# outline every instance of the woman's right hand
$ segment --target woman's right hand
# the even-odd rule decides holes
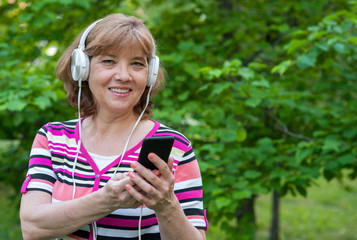
[[[125,189],[125,185],[129,184],[130,185],[135,188],[137,188],[130,178],[127,174],[128,173],[117,173],[110,179],[104,187],[103,189],[105,193],[109,197],[106,199],[110,202],[109,203],[111,207],[112,205],[113,211],[119,208],[136,208],[143,204],[138,201]]]

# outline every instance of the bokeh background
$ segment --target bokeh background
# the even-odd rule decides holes
[[[357,149],[357,86],[356,82],[357,42],[357,0],[301,0],[297,1],[269,0],[117,0],[36,0],[30,1],[0,0],[0,213],[0,239],[21,239],[18,213],[20,196],[19,191],[27,168],[29,151],[37,130],[47,122],[74,119],[76,110],[67,105],[62,83],[55,77],[54,67],[60,55],[82,29],[95,20],[108,14],[120,12],[142,18],[154,35],[158,46],[157,53],[167,73],[167,86],[155,99],[154,118],[185,133],[191,140],[199,160],[204,182],[204,201],[210,225],[207,235],[208,240],[227,239],[249,240],[254,239],[310,240],[314,239],[335,240],[357,240],[355,229],[357,221],[355,210],[357,184],[355,180],[357,173],[356,153]]]

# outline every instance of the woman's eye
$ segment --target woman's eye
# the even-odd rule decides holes
[[[139,66],[141,67],[145,66],[145,64],[140,62],[133,62],[134,67],[135,66]]]
[[[103,60],[102,63],[107,64],[112,64],[115,62],[113,60],[107,59],[105,60]]]

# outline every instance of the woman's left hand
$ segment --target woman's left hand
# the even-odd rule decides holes
[[[130,165],[136,172],[131,172],[128,174],[131,179],[135,184],[135,185],[141,189],[141,191],[139,191],[130,185],[128,184],[125,186],[128,192],[138,201],[144,204],[149,208],[157,212],[163,211],[173,206],[177,200],[174,191],[174,184],[175,180],[172,172],[174,159],[170,157],[167,164],[159,157],[155,153],[150,153],[148,157],[149,159],[158,169],[153,171],[144,167],[141,163],[134,162]]]

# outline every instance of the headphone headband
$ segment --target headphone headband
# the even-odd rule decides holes
[[[88,26],[81,36],[79,44],[77,48],[72,52],[71,61],[71,74],[74,81],[86,81],[89,75],[90,64],[90,60],[88,56],[85,52],[85,41],[91,30],[95,27],[98,22],[103,21],[100,19]],[[156,46],[153,38],[151,34],[150,35],[154,48],[152,56],[149,62],[148,71],[147,86],[150,87],[154,85],[157,79],[159,68],[159,58],[155,54],[156,50]]]
[[[100,19],[96,21],[89,26],[84,32],[81,37],[80,42],[78,48],[82,50],[83,52],[85,49],[85,42],[87,37],[90,32],[95,26],[96,24],[102,20],[103,19]]]

